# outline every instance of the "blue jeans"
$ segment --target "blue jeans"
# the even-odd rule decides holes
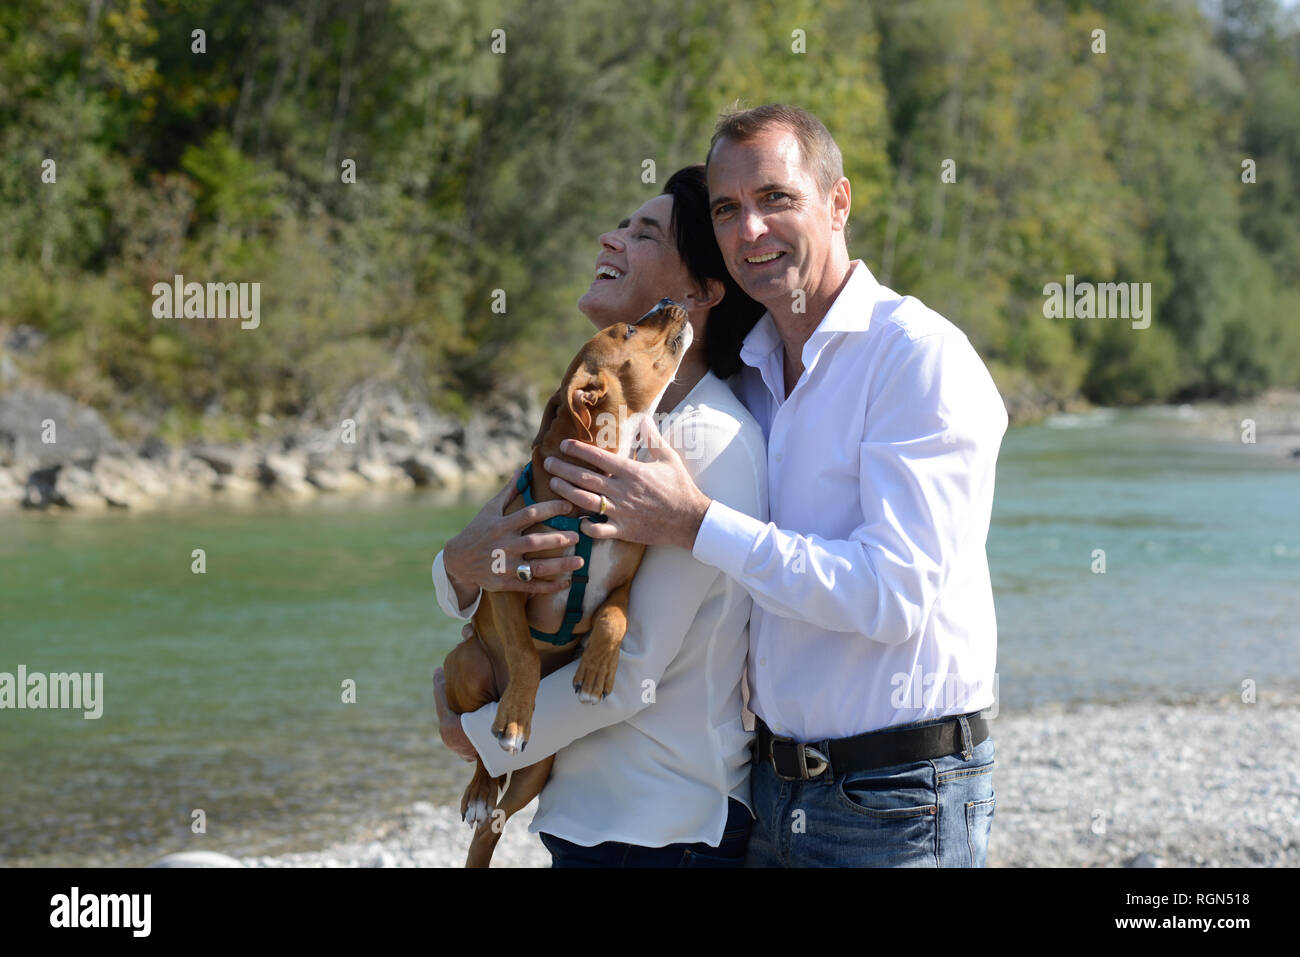
[[[543,832],[538,835],[552,856],[552,868],[571,867],[642,868],[677,867],[742,867],[745,862],[746,847],[753,823],[750,811],[736,799],[728,799],[728,817],[721,842],[717,847],[704,843],[679,843],[658,847],[649,847],[609,841],[590,847],[582,846]]]
[[[782,781],[769,760],[755,763],[751,778],[752,799],[757,817],[749,844],[746,867],[983,867],[996,802],[993,789],[994,747],[991,736],[971,750],[969,760],[957,753],[930,760],[864,771],[837,772],[833,767],[817,778],[806,781]],[[953,719],[943,718],[901,726],[911,728]]]

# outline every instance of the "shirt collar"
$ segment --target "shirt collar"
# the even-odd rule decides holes
[[[779,334],[776,329],[771,313],[767,310],[743,340],[740,353],[741,358],[749,364],[756,366],[782,344]]]
[[[865,331],[869,328],[874,305],[879,296],[880,285],[862,260],[852,260],[847,282],[829,308],[826,315],[805,345],[805,358],[810,348],[817,350],[822,341],[834,334]],[[743,341],[740,354],[741,360],[756,368],[776,349],[783,344],[769,310],[759,320]]]
[[[826,315],[810,338],[814,339],[827,334],[846,332],[863,332],[869,328],[874,307],[879,295],[880,285],[862,260],[853,260],[847,282],[828,310]]]

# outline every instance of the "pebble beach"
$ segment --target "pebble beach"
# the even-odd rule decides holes
[[[1300,866],[1300,696],[1261,694],[1254,704],[1228,697],[1214,702],[1099,704],[1045,707],[1015,714],[1004,711],[991,723],[997,750],[995,780],[997,804],[990,843],[990,867],[1159,867]],[[318,852],[241,859],[249,867],[461,867],[471,834],[455,808],[420,801],[371,835]],[[494,856],[494,867],[547,867],[551,859],[536,836],[527,832],[534,805],[511,820]]]

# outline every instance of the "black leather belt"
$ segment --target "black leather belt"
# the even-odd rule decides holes
[[[862,771],[928,760],[952,754],[963,754],[965,748],[959,718],[907,730],[883,729],[848,738],[802,743],[790,738],[775,736],[761,718],[757,718],[758,761],[770,761],[778,777],[784,780],[809,780],[829,772],[834,775],[850,771]],[[970,748],[974,748],[989,736],[988,724],[978,712],[965,715],[970,732]]]

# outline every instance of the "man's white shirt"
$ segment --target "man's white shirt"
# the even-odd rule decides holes
[[[1005,407],[987,370],[962,331],[922,303],[881,286],[861,261],[854,261],[848,281],[802,350],[804,373],[787,398],[784,386],[784,347],[769,312],[746,337],[740,354],[745,367],[729,381],[766,435],[770,523],[715,499],[694,541],[693,556],[740,582],[753,598],[748,666],[750,706],[776,733],[805,741],[839,738],[911,722],[986,709],[993,704],[997,623],[985,548],[992,506],[996,457],[1008,423]]]
[[[531,827],[587,847],[607,840],[650,846],[703,841],[716,846],[723,835],[729,795],[750,807],[749,772],[751,734],[742,723],[742,683],[752,601],[739,584],[677,546],[648,546],[629,593],[628,632],[623,640],[613,694],[595,705],[581,704],[572,687],[577,660],[541,680],[526,752],[512,755],[502,751],[491,731],[496,702],[461,717],[463,729],[493,776],[524,767],[554,753],[556,759]],[[679,453],[700,490],[736,513],[762,523],[767,517],[766,457],[761,429],[724,382],[708,372],[674,410],[662,435]],[[432,565],[439,606],[452,618],[469,620],[480,598],[460,610],[440,552]]]

